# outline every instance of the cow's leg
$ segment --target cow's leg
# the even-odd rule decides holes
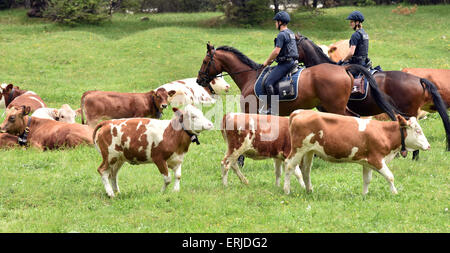
[[[238,163],[236,162],[231,165],[231,166],[239,178],[241,182],[247,185],[248,183],[248,181],[239,169]]]
[[[229,147],[227,153],[223,159],[221,163],[222,163],[222,181],[225,187],[226,185],[227,187],[228,179],[228,172],[231,166],[235,172],[241,180],[241,181],[246,184],[249,182],[245,178],[240,171],[238,167],[237,168],[237,170],[234,166],[235,164],[237,165],[237,161],[240,156],[241,156],[241,151],[238,149],[233,150],[235,151],[230,151],[233,149]]]
[[[313,160],[314,154],[313,152],[307,152],[303,157],[301,169],[305,186],[307,192],[311,192],[314,190],[313,189],[310,178],[310,174]]]
[[[390,185],[391,192],[394,194],[396,194],[398,193],[396,188],[394,184],[394,177],[392,173],[383,160],[382,164],[382,168],[379,170],[377,170],[380,174],[384,176],[387,181]]]
[[[107,195],[112,198],[115,197],[114,193],[109,180],[111,172],[111,169],[108,163],[103,160],[101,164],[98,169],[99,174],[101,175],[102,181],[104,185]]]
[[[227,182],[229,168],[230,166],[230,162],[227,158],[227,156],[222,160],[221,165],[222,163],[222,181],[224,186],[228,186],[227,185],[228,180]]]
[[[298,151],[291,155],[290,154],[290,158],[287,158],[285,162],[286,166],[285,171],[285,179],[284,186],[283,188],[285,193],[288,194],[290,193],[290,178],[295,169],[302,160],[303,154],[303,152],[298,152]]]
[[[305,185],[301,171],[299,166],[297,165],[294,170],[294,174],[296,177],[301,187],[305,189]]]
[[[175,180],[174,182],[174,186],[173,190],[176,192],[179,192],[180,188],[181,172],[181,164],[183,163],[178,163],[180,164],[176,164],[173,169],[174,173]]]
[[[366,195],[368,192],[368,187],[371,181],[372,177],[372,170],[371,168],[367,166],[363,166],[363,195]]]
[[[169,174],[167,162],[165,160],[161,159],[154,159],[154,162],[155,164],[158,168],[164,179],[164,183],[162,188],[161,191],[164,192],[171,181],[171,178]]]
[[[280,177],[282,173],[282,167],[283,161],[279,159],[273,159],[274,163],[275,170],[276,182],[276,186],[280,187]]]
[[[111,166],[111,173],[110,177],[113,191],[117,193],[120,193],[120,190],[118,184],[118,172],[122,165],[123,165],[124,161],[118,160],[120,161],[117,161],[113,164]]]

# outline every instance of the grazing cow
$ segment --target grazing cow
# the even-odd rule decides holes
[[[427,79],[434,83],[438,90],[443,100],[446,104],[448,110],[450,107],[450,69],[438,69],[416,68],[403,68],[402,71],[411,74]],[[425,110],[430,112],[433,111],[431,108],[422,108]]]
[[[287,165],[284,189],[288,195],[290,191],[290,176],[294,167],[302,161],[301,170],[307,191],[312,191],[310,173],[314,154],[327,161],[358,163],[363,166],[363,179],[364,183],[363,194],[367,194],[373,170],[384,176],[390,185],[392,193],[398,194],[394,184],[394,177],[386,164],[390,162],[400,150],[402,141],[401,132],[405,135],[404,142],[408,152],[420,149],[427,150],[431,148],[415,117],[411,117],[408,122],[402,116],[397,116],[398,121],[388,122],[365,119],[307,110],[298,110],[291,113],[289,126],[291,137],[292,149],[286,161]]]
[[[117,181],[118,172],[124,162],[135,164],[154,163],[164,177],[163,191],[171,181],[168,168],[173,169],[175,177],[174,191],[179,191],[180,187],[181,169],[181,165],[191,142],[198,142],[197,135],[200,131],[212,129],[213,125],[210,121],[206,119],[200,110],[191,105],[186,105],[184,112],[174,107],[173,110],[175,112],[173,120],[161,120],[145,118],[141,118],[123,119],[104,121],[97,125],[94,131],[93,136],[95,146],[102,156],[103,160],[98,169],[108,196],[115,197],[114,191],[120,193]]]
[[[226,187],[229,168],[231,167],[243,183],[248,185],[248,181],[238,168],[238,158],[242,155],[257,160],[273,158],[274,162],[276,181],[276,185],[279,186],[281,181],[279,181],[282,171],[282,165],[284,168],[284,161],[289,154],[291,149],[291,143],[289,133],[289,119],[286,117],[281,117],[270,115],[249,114],[239,113],[229,113],[223,116],[221,129],[223,138],[227,144],[228,149],[226,154],[222,161],[222,181]],[[299,168],[296,166],[295,174],[302,187],[304,187],[302,176]]]
[[[43,150],[52,149],[56,149],[64,147],[74,147],[83,144],[93,144],[92,135],[93,130],[87,126],[74,123],[73,124],[46,119],[36,118],[29,116],[28,115],[32,109],[28,106],[16,106],[6,110],[6,117],[4,121],[0,126],[0,131],[19,136],[19,145],[30,145]]]
[[[7,133],[0,133],[0,148],[11,148],[18,145],[18,137]]]
[[[348,56],[349,48],[349,40],[341,40],[337,42],[330,45],[328,52],[328,55],[330,59],[336,62],[343,59],[347,54]]]
[[[35,111],[31,116],[34,117],[48,119],[64,122],[71,123],[75,123],[75,120],[76,116],[80,114],[81,109],[74,110],[67,104],[63,104],[60,109],[52,108],[40,108]]]
[[[105,91],[88,91],[83,94],[81,100],[81,110],[82,124],[85,124],[84,119],[84,114],[86,117],[86,124],[94,129],[98,122],[103,120],[114,119],[140,117],[144,117],[161,118],[162,110],[167,107],[167,100],[169,96],[173,96],[176,92],[172,90],[168,91],[164,89],[159,89],[144,93],[125,93]]]
[[[18,87],[11,84],[5,84],[3,83],[0,87],[1,91],[0,98],[0,108],[10,108],[14,106],[30,106],[32,112],[40,108],[46,107],[44,101],[35,93],[31,91],[22,90]]]
[[[180,106],[190,104],[196,105],[199,104],[212,104],[216,102],[209,88],[198,85],[195,78],[188,78],[185,79],[174,81],[163,85],[159,87],[168,90],[175,90],[176,94],[169,99],[169,103],[173,106]],[[221,94],[229,91],[230,85],[225,81],[223,77],[218,77],[209,82],[215,94]]]

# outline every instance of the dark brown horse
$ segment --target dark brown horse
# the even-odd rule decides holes
[[[399,71],[382,71],[374,74],[373,76],[379,86],[379,89],[389,96],[389,102],[396,107],[397,112],[407,117],[417,117],[419,109],[425,107],[438,112],[442,118],[447,138],[447,150],[450,151],[450,122],[446,110],[446,106],[441,97],[435,85],[427,79]],[[299,55],[299,61],[304,63],[306,67],[314,67],[322,65],[337,64],[327,57],[319,47],[307,38],[297,33],[297,43]],[[351,100],[348,104],[349,109],[362,116],[372,116],[383,112],[378,106],[370,90],[366,100]]]
[[[296,99],[292,101],[279,101],[279,116],[288,116],[293,111],[297,109],[311,109],[315,107],[319,107],[328,112],[344,115],[351,115],[346,110],[346,106],[351,93],[354,77],[348,72],[357,70],[362,72],[366,76],[369,81],[373,94],[378,94],[377,103],[391,118],[395,118],[392,106],[384,100],[382,94],[377,88],[377,84],[368,71],[360,66],[356,65],[339,66],[334,64],[323,64],[304,69],[299,78],[298,95]],[[208,86],[211,80],[223,72],[227,72],[238,86],[241,91],[241,111],[248,113],[257,113],[257,108],[259,108],[259,99],[256,99],[254,88],[255,82],[263,69],[261,64],[257,64],[239,51],[231,47],[223,46],[216,49],[208,43],[207,46],[207,53],[204,59],[197,78],[197,83],[204,87]],[[258,105],[251,107],[251,103]]]

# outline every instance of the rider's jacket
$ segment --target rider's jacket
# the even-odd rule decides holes
[[[276,60],[279,64],[281,62],[297,60],[298,58],[298,52],[294,33],[290,30],[289,29],[285,29],[285,30],[279,32],[277,36],[274,41],[275,47],[277,47],[281,48],[280,52],[277,57]]]

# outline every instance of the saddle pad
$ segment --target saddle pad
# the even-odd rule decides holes
[[[264,100],[260,97],[263,95],[266,95],[264,89],[263,91],[262,83],[264,79],[264,78],[268,73],[270,69],[275,68],[273,67],[269,67],[269,66],[263,69],[263,70],[257,79],[254,86],[254,91],[259,100]],[[295,100],[298,96],[298,83],[300,75],[304,68],[300,68],[296,73],[292,75],[294,90],[295,95],[287,98],[279,98],[279,101],[290,101]],[[278,81],[284,81],[288,79],[288,75],[287,75]],[[277,95],[278,93],[278,89],[276,89],[275,91]],[[274,86],[278,87],[278,84]]]
[[[360,92],[351,93],[349,100],[353,100],[351,101],[358,100],[364,100],[367,96],[369,88],[368,86],[368,82],[367,78],[364,77],[364,87],[365,93],[358,93]],[[370,69],[370,73],[373,75],[375,73],[379,71],[375,69],[374,69]]]

